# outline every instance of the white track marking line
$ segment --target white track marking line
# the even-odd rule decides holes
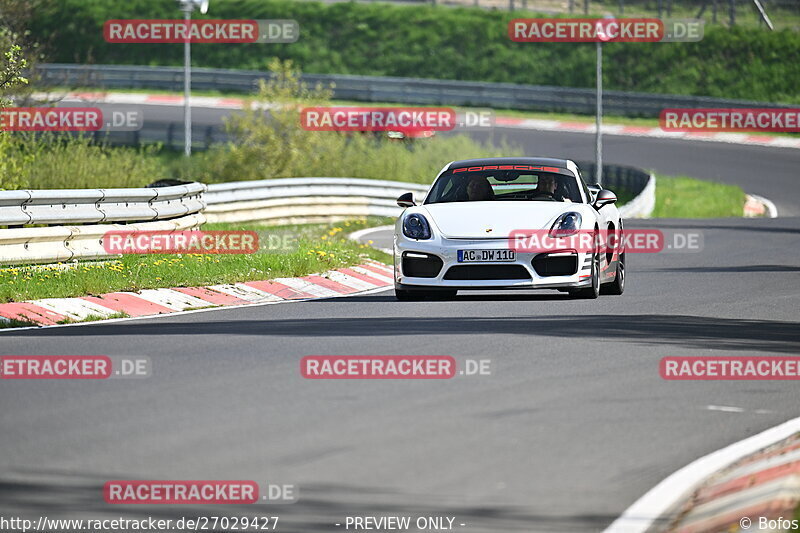
[[[348,238],[354,241],[359,242],[367,235],[381,231],[392,230],[394,229],[394,225],[385,225],[381,226],[359,230],[348,235]],[[382,248],[372,247],[378,250],[391,255],[393,254],[393,250],[386,248]]]
[[[709,405],[705,407],[708,410],[714,411],[731,412],[740,413],[747,411],[743,408],[731,406],[725,406]]]
[[[355,241],[359,241],[364,236],[374,232],[384,231],[391,230],[395,227],[392,225],[385,225],[376,227],[362,229],[354,232],[348,235],[348,238]]]

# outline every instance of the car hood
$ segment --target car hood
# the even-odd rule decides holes
[[[467,238],[472,239],[506,237],[514,230],[549,229],[554,221],[561,213],[569,211],[583,212],[584,204],[577,204],[562,202],[528,201],[513,202],[509,201],[486,201],[484,202],[468,202],[429,204],[423,206],[430,216],[430,220],[443,236],[450,238]]]

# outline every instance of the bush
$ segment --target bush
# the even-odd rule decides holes
[[[353,133],[305,131],[300,124],[300,110],[305,107],[329,104],[330,91],[318,87],[311,89],[299,81],[299,73],[291,64],[274,61],[270,67],[275,76],[269,81],[261,84],[257,100],[259,105],[232,117],[226,125],[234,140],[228,144],[215,147],[205,154],[197,155],[185,177],[208,183],[281,177],[353,177],[430,183],[445,164],[456,159],[520,154],[504,144],[498,147],[478,143],[465,136],[437,136],[433,138],[416,140],[411,144],[389,140],[385,137]],[[268,116],[260,107],[268,104],[272,106]]]
[[[65,134],[40,136],[21,134],[9,135],[0,135],[0,176],[14,176],[14,180],[7,183],[0,181],[0,187],[10,189],[40,189],[142,187],[154,181],[167,177],[167,168],[155,155],[158,150],[156,146],[137,148],[113,147],[93,144],[89,137],[73,137]]]
[[[523,14],[428,5],[404,6],[350,2],[329,4],[289,0],[222,0],[212,3],[208,18],[296,19],[301,27],[300,41],[290,44],[202,44],[192,48],[194,66],[264,70],[272,56],[291,60],[306,72],[437,78],[576,87],[594,87],[594,45],[569,43],[513,43],[507,36],[507,21]],[[771,32],[752,28],[728,28],[707,26],[704,40],[696,43],[612,43],[605,46],[606,62],[604,76],[607,89],[708,96],[792,103],[800,103],[800,70],[792,59],[800,48],[800,34],[789,30]],[[179,18],[174,0],[140,0],[122,3],[105,0],[61,0],[40,8],[31,26],[34,37],[51,43],[49,61],[165,65],[182,65],[182,45],[131,44],[107,44],[102,37],[103,23],[109,19],[140,18]]]

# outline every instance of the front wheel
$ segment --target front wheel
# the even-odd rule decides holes
[[[625,287],[625,253],[623,252],[619,257],[614,281],[603,285],[602,288],[602,294],[613,295],[622,295]]]
[[[600,256],[598,252],[594,252],[593,256],[591,274],[591,283],[590,287],[571,292],[572,296],[579,299],[597,299],[600,294]]]

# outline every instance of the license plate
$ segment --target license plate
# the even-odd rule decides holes
[[[513,262],[516,258],[516,254],[514,250],[500,249],[473,249],[469,250],[458,250],[458,262],[462,263],[469,262]]]

